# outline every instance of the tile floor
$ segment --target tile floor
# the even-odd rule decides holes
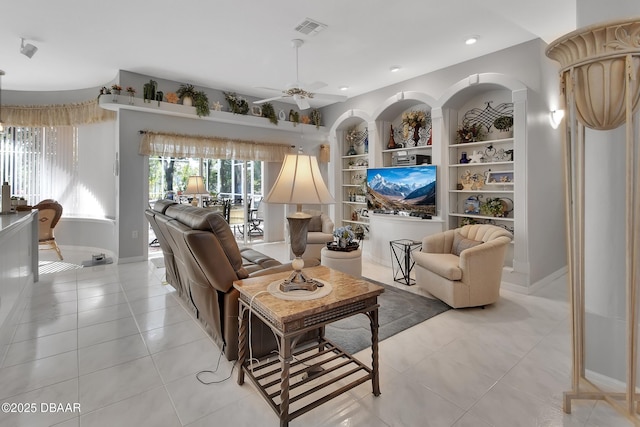
[[[170,287],[162,285],[163,270],[149,262],[101,266],[45,275],[37,283],[11,343],[3,352],[0,373],[0,402],[37,403],[38,413],[10,414],[0,413],[0,426],[278,426],[277,417],[249,383],[238,387],[234,377],[213,385],[202,385],[196,378],[196,371],[215,368],[220,351],[177,301]],[[569,388],[570,361],[568,308],[565,283],[561,279],[531,296],[504,291],[500,302],[486,309],[451,310],[381,342],[381,396],[374,398],[367,383],[292,421],[291,426],[453,426],[457,427],[572,426],[623,426],[632,425],[603,402],[577,402],[571,416],[561,411],[561,393]],[[391,270],[367,260],[365,254],[363,270],[368,277],[391,284]],[[41,411],[41,403],[80,403],[81,413]],[[284,244],[258,244],[255,248],[282,260],[288,259]],[[206,380],[225,380],[233,366],[223,356],[217,373],[207,376]],[[92,255],[65,248],[65,261],[79,263]],[[364,351],[358,356],[367,361],[370,354]]]

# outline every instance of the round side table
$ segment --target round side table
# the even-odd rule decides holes
[[[349,252],[343,251],[336,251],[330,250],[325,247],[321,249],[321,264],[328,267],[360,278],[362,274],[362,252],[361,248]]]

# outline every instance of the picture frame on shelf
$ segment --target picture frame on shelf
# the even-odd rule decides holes
[[[485,185],[513,185],[514,181],[514,171],[488,171],[486,175],[486,180]]]
[[[255,105],[251,107],[251,114],[255,116],[262,116],[262,109],[260,106],[256,105]]]

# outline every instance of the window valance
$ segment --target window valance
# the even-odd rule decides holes
[[[85,102],[71,104],[49,105],[36,105],[26,106],[10,105],[2,106],[2,118],[5,123],[10,126],[37,127],[72,126],[116,120],[116,113],[99,107],[97,99]]]
[[[200,136],[143,131],[139,149],[140,155],[148,155],[183,158],[203,158],[249,160],[273,162],[282,162],[287,154],[291,153],[291,146],[286,144],[268,143],[208,136]]]

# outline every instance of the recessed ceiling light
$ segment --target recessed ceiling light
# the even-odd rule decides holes
[[[348,90],[349,88],[349,86],[341,86],[340,85],[339,90],[344,91]]]
[[[390,71],[392,72],[396,72],[400,70],[400,67],[398,66],[392,66],[391,68],[390,66]]]
[[[465,41],[465,44],[468,45],[472,45],[476,43],[478,41],[479,37],[477,36],[470,36],[472,37],[468,37]]]

